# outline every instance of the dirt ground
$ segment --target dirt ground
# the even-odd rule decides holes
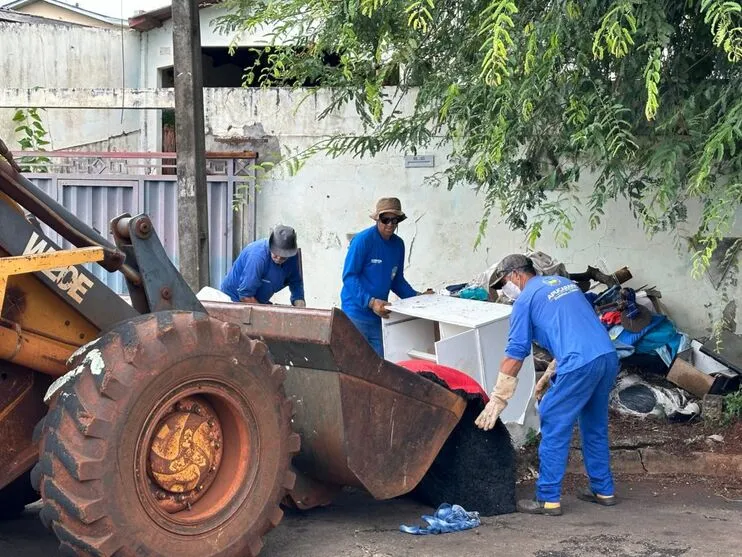
[[[289,512],[279,527],[268,535],[261,557],[456,557],[460,556],[535,557],[589,557],[607,555],[614,557],[677,557],[739,556],[742,519],[742,490],[723,489],[717,482],[695,479],[644,480],[618,479],[619,506],[604,509],[575,499],[574,490],[583,483],[573,476],[565,487],[564,516],[548,517],[514,514],[483,519],[481,527],[464,532],[434,536],[412,536],[398,532],[399,524],[417,524],[421,514],[429,513],[430,509],[407,499],[378,502],[358,492],[346,493],[331,507],[301,513]],[[55,537],[44,529],[37,517],[38,509],[30,506],[21,520],[0,523],[0,557],[53,557],[57,554]],[[523,497],[532,495],[532,485],[520,486]]]
[[[695,451],[704,451],[728,454],[742,454],[742,421],[736,421],[726,425],[709,425],[700,420],[689,423],[674,423],[653,419],[638,419],[613,413],[610,418],[609,425],[610,437],[613,445],[617,448],[635,448],[628,446],[632,440],[637,441],[637,446],[656,445],[664,451],[680,455]],[[713,435],[722,435],[723,441],[719,442],[708,438]]]
[[[653,447],[672,454],[681,456],[696,452],[711,452],[725,454],[742,454],[742,421],[736,421],[729,424],[710,425],[700,420],[688,423],[671,423],[665,420],[647,418],[643,419],[625,416],[611,411],[609,423],[609,436],[612,449],[632,449]],[[538,469],[538,436],[533,443],[519,449],[518,479],[532,478],[534,471]],[[573,449],[580,449],[579,433],[576,428],[572,443]],[[721,436],[722,441],[712,440],[710,436]]]

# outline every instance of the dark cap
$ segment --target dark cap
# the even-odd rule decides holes
[[[492,288],[500,288],[506,275],[517,270],[528,270],[532,272],[534,268],[532,260],[526,256],[521,254],[512,254],[503,258],[496,267],[491,279],[490,286]]]
[[[296,232],[292,227],[281,225],[277,225],[271,233],[269,240],[269,248],[272,253],[280,257],[289,258],[295,256],[298,252]]]

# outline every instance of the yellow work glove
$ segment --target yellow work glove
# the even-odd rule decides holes
[[[550,363],[542,376],[537,383],[535,389],[535,398],[540,401],[543,396],[550,385],[550,381],[553,376],[555,372],[556,366],[556,361],[554,358]]]
[[[475,425],[481,429],[487,431],[492,429],[500,415],[514,394],[518,381],[516,377],[510,376],[500,372],[498,376],[497,382],[490,396],[490,400],[475,421]]]

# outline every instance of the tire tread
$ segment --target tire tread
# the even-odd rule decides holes
[[[291,430],[292,404],[286,399],[283,384],[286,370],[273,364],[265,343],[247,338],[239,326],[218,321],[202,313],[180,312],[163,312],[134,319],[99,338],[90,346],[118,361],[117,365],[107,365],[95,375],[87,362],[80,376],[63,385],[40,429],[40,459],[33,472],[34,480],[40,489],[43,501],[40,515],[43,523],[58,536],[62,554],[100,556],[129,555],[125,537],[107,514],[107,497],[101,481],[106,464],[102,458],[113,431],[117,402],[126,399],[134,382],[149,370],[144,367],[169,350],[202,344],[206,346],[221,344],[234,350],[235,345],[244,345],[240,353],[247,355],[240,365],[260,365],[269,370],[266,382],[280,401],[277,405],[281,431],[281,457],[275,482],[271,489],[270,501],[256,517],[250,530],[255,533],[244,540],[245,550],[255,557],[263,546],[262,536],[279,523],[283,515],[279,505],[288,489],[292,489],[297,475],[289,469],[291,457],[299,451],[301,438]],[[73,359],[80,365],[87,353],[83,351]],[[210,554],[202,549],[198,553],[206,557]]]

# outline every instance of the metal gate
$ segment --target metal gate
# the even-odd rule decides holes
[[[133,214],[148,213],[170,259],[178,266],[178,217],[177,176],[163,174],[162,169],[175,167],[162,161],[175,158],[175,153],[110,153],[54,152],[42,154],[52,163],[43,163],[44,169],[55,172],[23,173],[27,178],[104,236],[112,240],[109,228],[109,220],[125,212]],[[210,265],[211,285],[217,287],[233,262],[235,248],[255,239],[255,153],[208,153],[207,171]],[[127,293],[123,277],[118,273],[110,274],[96,264],[90,270],[118,293]],[[60,236],[44,226],[45,231],[53,241],[60,244]],[[32,154],[19,152],[16,156],[22,160],[22,156]],[[69,243],[63,240],[63,247],[70,247]],[[57,159],[65,159],[66,163],[58,163]]]

